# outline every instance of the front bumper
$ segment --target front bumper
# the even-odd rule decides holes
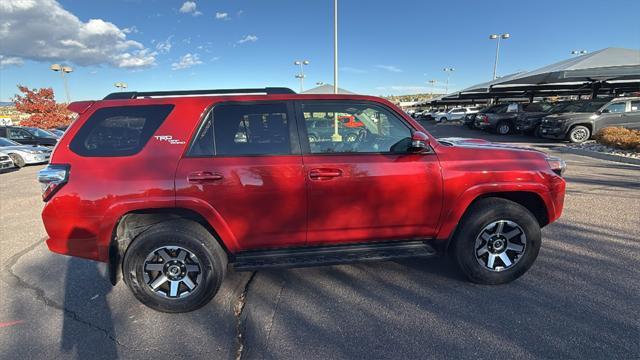
[[[523,131],[525,132],[532,131],[539,125],[537,124],[532,122],[524,121],[517,121],[515,125],[517,131]]]
[[[566,129],[564,124],[541,124],[540,129],[540,134],[542,137],[554,139],[564,139],[566,135]]]
[[[0,161],[0,170],[4,170],[13,168],[14,166],[14,164],[12,160],[2,160],[4,161]]]

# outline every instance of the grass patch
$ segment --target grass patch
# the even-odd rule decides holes
[[[600,144],[623,150],[632,150],[640,152],[640,130],[635,130],[618,127],[602,128],[595,136],[595,140]]]

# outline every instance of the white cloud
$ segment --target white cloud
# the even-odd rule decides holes
[[[137,27],[135,26],[130,26],[132,27],[123,28],[122,30],[125,34],[138,33],[139,31]]]
[[[3,68],[9,66],[19,66],[23,65],[24,62],[22,58],[16,57],[8,57],[1,55],[0,56],[0,68]]]
[[[228,13],[224,12],[216,12],[215,17],[218,20],[229,20]]]
[[[376,65],[375,67],[379,69],[385,70],[387,71],[394,72],[398,73],[403,71],[402,70],[395,66],[391,65]]]
[[[156,53],[148,50],[139,42],[127,39],[127,32],[110,22],[100,19],[90,19],[86,22],[81,21],[78,17],[66,10],[56,0],[3,0],[0,4],[0,53],[7,59],[28,59],[36,61],[67,61],[82,65],[92,65],[107,64],[115,67],[126,68],[144,67],[154,65]]]
[[[181,13],[192,14],[193,16],[197,16],[202,14],[201,12],[197,10],[197,6],[195,2],[193,1],[185,1],[179,10]]]
[[[241,39],[236,43],[241,44],[248,42],[256,42],[258,39],[258,37],[254,35],[247,35]]]
[[[179,61],[171,64],[171,69],[174,70],[179,70],[189,68],[193,66],[198,65],[204,63],[199,59],[199,55],[194,53],[195,54],[187,53],[179,59]]]
[[[367,71],[363,69],[351,67],[341,67],[340,70],[344,72],[356,74],[362,74],[367,73]]]
[[[155,47],[158,52],[161,53],[169,53],[172,47],[172,42],[173,34],[166,39],[167,40],[157,42]]]

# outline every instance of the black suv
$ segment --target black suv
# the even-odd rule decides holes
[[[634,98],[618,98],[604,104],[600,101],[593,101],[588,103],[578,112],[566,113],[546,116],[542,121],[540,127],[540,135],[546,138],[559,139],[565,139],[571,142],[576,143],[585,141],[602,128],[615,126],[636,129],[640,129],[640,97]]]
[[[494,111],[481,114],[478,114],[475,118],[474,124],[477,128],[494,131],[501,135],[505,135],[511,133],[515,130],[515,124],[516,120],[521,114],[526,112],[539,113],[547,112],[551,107],[549,103],[539,103],[521,104],[513,103],[509,104]]]
[[[55,146],[58,140],[58,139],[55,135],[43,130],[36,128],[12,126],[0,126],[0,136],[14,141],[24,145],[32,145]]]
[[[592,113],[597,109],[612,99],[598,99],[596,100],[585,100],[567,101],[559,102],[554,105],[546,112],[525,112],[520,114],[516,120],[516,130],[534,135],[540,137],[540,125],[543,118],[549,115],[555,114],[578,113]]]

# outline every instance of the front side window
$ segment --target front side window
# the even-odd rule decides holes
[[[136,154],[144,147],[154,133],[173,109],[173,105],[148,105],[146,106],[127,106],[102,108],[95,111],[78,132],[70,144],[70,149],[76,153],[83,156],[127,156]]]
[[[302,111],[311,153],[315,154],[338,153],[403,153],[408,150],[411,140],[411,129],[396,115],[390,111],[378,105],[347,102],[320,102],[302,102]],[[345,117],[352,119],[352,123],[362,124],[352,127],[345,126],[344,122],[339,120]]]
[[[191,148],[190,155],[197,156],[209,156],[213,155],[224,156],[267,155],[285,155],[291,152],[288,110],[286,103],[261,103],[259,104],[224,104],[216,105],[207,117]]]
[[[34,137],[29,133],[22,129],[9,129],[9,138],[21,140],[22,139],[30,139]]]
[[[626,107],[626,103],[624,102],[616,102],[618,103],[613,103],[609,105],[604,109],[602,110],[608,110],[609,113],[620,113],[625,112]]]

